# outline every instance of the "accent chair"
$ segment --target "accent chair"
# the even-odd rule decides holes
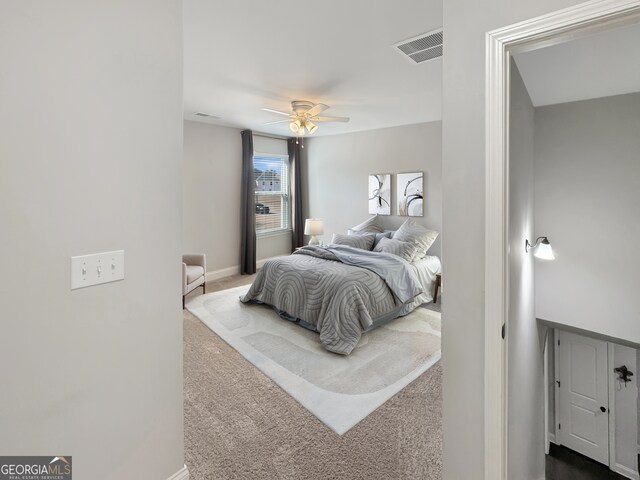
[[[182,257],[183,297],[183,310],[185,307],[185,299],[186,295],[201,285],[205,294],[206,257],[206,254],[184,254]]]

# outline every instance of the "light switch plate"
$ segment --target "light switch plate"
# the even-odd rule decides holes
[[[125,279],[124,278],[124,250],[123,250],[71,257],[71,288],[72,290],[86,287]]]

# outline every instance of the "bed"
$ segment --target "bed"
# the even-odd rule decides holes
[[[321,342],[327,350],[348,356],[357,345],[362,334],[396,318],[407,314],[420,305],[431,301],[436,274],[440,272],[440,261],[438,257],[428,255],[411,262],[391,253],[370,251],[352,246],[331,244],[327,246],[308,246],[300,248],[291,255],[268,261],[258,273],[249,290],[240,300],[245,303],[261,303],[269,305],[282,317],[319,333]]]

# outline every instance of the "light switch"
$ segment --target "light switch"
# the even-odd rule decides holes
[[[71,288],[72,290],[81,288],[125,279],[124,278],[124,250],[115,251],[74,257],[71,258]]]

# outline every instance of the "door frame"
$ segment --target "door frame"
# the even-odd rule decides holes
[[[507,480],[507,420],[508,416],[506,343],[502,338],[503,324],[508,328],[509,290],[508,261],[509,167],[508,147],[509,129],[509,113],[510,59],[512,54],[533,50],[562,43],[593,33],[628,24],[640,22],[640,0],[594,0],[486,33],[486,55],[485,118],[486,130],[485,173],[486,177],[485,218],[485,339],[484,406],[485,445],[491,445],[495,447],[484,449],[484,479]]]

